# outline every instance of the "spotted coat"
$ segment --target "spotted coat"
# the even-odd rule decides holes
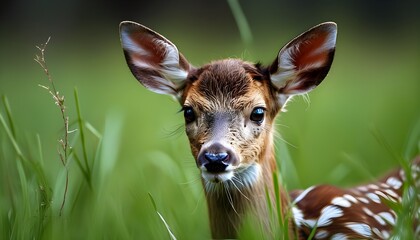
[[[348,189],[343,189],[328,185],[313,186],[303,191],[299,190],[291,192],[293,217],[295,225],[298,231],[299,239],[307,239],[315,230],[314,239],[389,239],[391,235],[397,219],[395,211],[388,206],[387,202],[401,203],[402,199],[403,185],[406,180],[405,174],[403,170],[396,170],[377,182],[363,185]],[[419,176],[420,170],[420,156],[412,167],[412,175],[418,190],[420,186]],[[419,226],[414,226],[418,229],[415,231],[420,231]],[[416,196],[420,201],[420,195]]]

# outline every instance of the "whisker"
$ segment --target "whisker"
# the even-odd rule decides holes
[[[304,100],[305,103],[307,103],[307,107],[306,110],[309,109],[311,103],[309,94],[305,93],[306,94],[301,95],[303,100]]]
[[[289,142],[279,135],[277,138],[278,139],[285,143],[287,144],[285,145],[287,145],[296,149],[297,149],[299,148],[295,145]]]
[[[281,127],[290,128],[290,126],[288,126],[288,125],[276,122],[275,124],[274,122],[274,126],[277,127]]]
[[[235,176],[233,176],[232,180],[237,182],[243,186],[244,188],[245,186],[245,185],[241,179]]]
[[[229,186],[228,188],[227,183],[223,182],[224,189],[228,200],[232,208],[237,215],[239,215],[239,214],[235,208],[233,203],[233,199],[231,194],[229,190]]]
[[[174,138],[172,137],[179,138],[183,134],[184,130],[184,124],[178,124],[171,128],[176,128],[174,129],[169,129],[163,128],[162,133],[163,131],[163,137],[166,138]]]
[[[230,181],[232,184],[238,191],[243,197],[250,201],[250,200],[237,186],[234,182],[235,181],[231,180]]]
[[[298,149],[298,147],[284,139],[277,131],[272,131],[273,136],[274,134],[275,139],[278,139],[282,141],[288,145],[296,149]],[[262,128],[266,131],[271,131],[271,129],[266,127],[264,127]]]

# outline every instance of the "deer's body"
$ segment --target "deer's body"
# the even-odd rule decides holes
[[[386,238],[396,215],[383,204],[379,204],[377,198],[386,196],[395,201],[400,200],[401,189],[389,183],[398,183],[388,179],[374,187],[377,192],[368,195],[360,189],[343,190],[329,186],[320,186],[292,193],[292,208],[284,189],[275,189],[272,173],[277,172],[273,139],[275,118],[292,96],[307,93],[318,85],[327,75],[333,60],[337,30],[335,23],[324,23],[309,30],[293,40],[281,49],[273,63],[266,67],[236,59],[219,60],[198,68],[192,66],[188,62],[171,42],[157,33],[141,25],[131,22],[123,22],[120,26],[122,46],[129,66],[133,74],[146,88],[157,93],[172,95],[177,98],[183,108],[187,133],[192,153],[200,170],[209,213],[212,238],[235,238],[245,216],[250,215],[269,230],[270,220],[269,207],[275,207],[276,192],[280,193],[282,216],[293,208],[295,232],[292,226],[289,233],[297,232],[302,239],[309,236],[312,228],[317,227],[315,238]],[[381,221],[377,215],[384,217],[389,221]],[[357,206],[357,212],[353,210],[350,206]]]
[[[292,193],[294,218],[301,239],[307,239],[315,225],[317,230],[315,235],[315,239],[328,239],[332,238],[341,239],[389,239],[392,228],[395,224],[396,220],[396,213],[387,205],[383,199],[396,203],[401,201],[402,186],[404,176],[399,171],[395,171],[380,181],[367,184],[348,189],[342,189],[328,185],[322,185],[310,187],[304,191],[297,191]]]

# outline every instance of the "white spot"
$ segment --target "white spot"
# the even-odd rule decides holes
[[[315,234],[315,238],[318,239],[320,239],[327,238],[329,234],[326,230],[320,230]]]
[[[341,233],[336,233],[338,234],[334,234],[331,238],[331,240],[346,240],[348,239],[346,235]]]
[[[379,189],[379,187],[378,186],[373,184],[369,184],[368,187],[372,189]]]
[[[345,225],[355,232],[363,236],[364,237],[370,237],[372,236],[372,232],[370,227],[369,226],[369,225],[362,223],[349,223]]]
[[[301,226],[304,221],[304,217],[302,211],[298,208],[294,206],[292,208],[293,216],[295,223],[298,227],[302,227]]]
[[[370,203],[369,202],[369,200],[365,198],[361,197],[356,198],[361,202],[365,203],[366,204]]]
[[[346,199],[342,197],[334,197],[336,198],[332,199],[331,203],[338,206],[345,207],[346,207],[346,208],[351,206],[351,203]]]
[[[379,203],[381,202],[380,199],[376,194],[372,193],[367,193],[366,196],[372,200],[374,202]]]
[[[374,215],[372,211],[369,209],[364,207],[364,208],[361,209],[369,216],[373,216]]]
[[[378,215],[373,215],[373,218],[380,224],[384,226],[386,225],[386,222]]]
[[[387,212],[382,212],[377,214],[379,215],[379,216],[385,220],[385,221],[394,226],[395,224],[395,219],[392,215],[391,213]]]
[[[382,197],[386,199],[389,199],[389,197],[385,194],[382,192],[377,190],[376,192],[375,190],[375,194],[377,194],[377,195]]]
[[[390,196],[394,197],[395,198],[399,198],[400,196],[392,190],[391,189],[387,189],[383,191]]]
[[[369,190],[366,186],[360,186],[356,188],[359,190],[365,192]]]
[[[322,209],[320,217],[319,217],[317,226],[320,227],[329,225],[332,223],[332,219],[335,218],[343,216],[343,211],[339,208],[335,206],[330,205],[328,206],[327,206]]]
[[[315,188],[315,186],[312,186],[308,188],[304,191],[297,197],[295,199],[293,202],[293,204],[295,204],[302,200],[307,194]]]
[[[386,182],[387,184],[395,189],[399,189],[402,185],[402,182],[396,178],[395,177],[392,177],[388,178]]]
[[[382,235],[384,239],[388,239],[390,236],[389,232],[385,230],[383,230],[382,233]]]
[[[384,183],[380,183],[381,187],[384,188],[389,188],[390,186]]]
[[[343,197],[350,201],[354,203],[358,203],[358,200],[354,197],[352,195],[346,194],[344,195],[343,196]]]

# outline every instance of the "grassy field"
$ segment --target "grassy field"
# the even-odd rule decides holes
[[[151,93],[139,85],[125,65],[116,30],[105,37],[106,41],[55,41],[53,36],[47,50],[47,64],[60,95],[65,97],[65,113],[69,118],[69,145],[63,165],[58,153],[62,151],[59,140],[64,138],[64,126],[60,111],[49,93],[38,85],[50,85],[43,71],[33,60],[34,55],[39,53],[34,44],[13,43],[22,46],[16,55],[13,49],[4,48],[0,71],[0,94],[4,95],[0,108],[1,119],[0,132],[0,239],[169,239],[170,235],[156,211],[160,213],[178,239],[210,239],[207,212],[198,170],[190,153],[188,143],[183,131],[183,117],[178,112],[180,106],[167,97]],[[278,130],[283,140],[277,140],[278,162],[282,169],[283,179],[288,189],[303,188],[315,184],[328,183],[341,186],[349,186],[371,180],[400,165],[391,152],[408,160],[419,152],[420,132],[420,47],[415,38],[392,39],[385,41],[374,35],[355,34],[354,30],[341,29],[339,23],[339,35],[336,56],[331,72],[323,83],[309,95],[310,102],[298,97],[288,105],[288,111],[277,118]],[[169,29],[161,32],[172,40],[192,63],[199,65],[213,59],[225,57],[240,57],[269,64],[284,42],[305,29],[296,29],[276,32],[268,39],[257,39],[244,51],[239,39],[221,39],[216,36],[202,36],[194,40],[186,34],[175,34]],[[206,47],[202,48],[202,41],[208,41]],[[68,173],[68,182],[66,191],[66,177]],[[385,141],[389,147],[379,141]]]

